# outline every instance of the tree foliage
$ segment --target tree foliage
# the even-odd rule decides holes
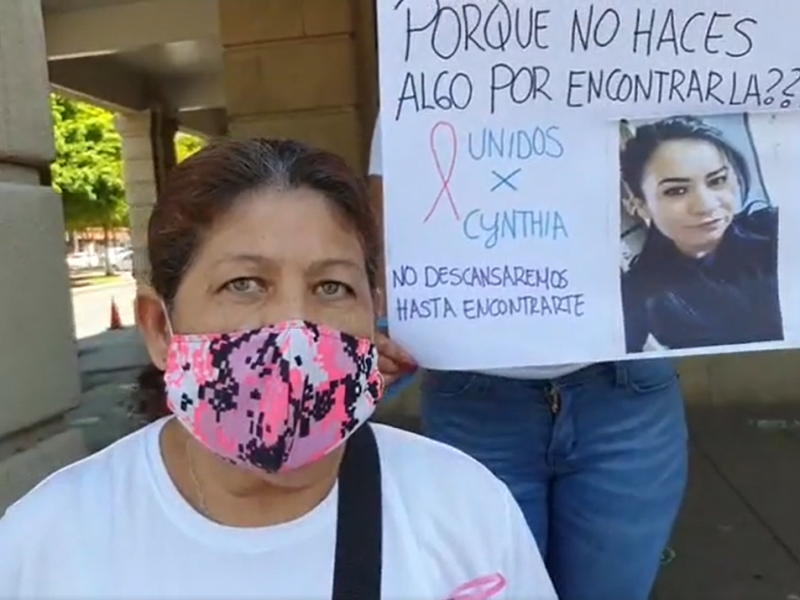
[[[113,113],[101,108],[52,93],[50,101],[53,120],[56,151],[56,160],[52,167],[52,183],[57,192],[61,194],[67,231],[77,232],[94,227],[106,230],[128,226],[128,205],[125,193],[122,160],[122,140],[115,126]],[[176,137],[176,154],[179,162],[200,149],[203,143],[199,138],[179,132]]]
[[[196,152],[203,147],[204,143],[201,139],[191,135],[179,132],[176,136],[176,157],[178,162],[181,162]]]
[[[61,194],[67,230],[72,232],[94,227],[107,229],[128,226],[128,209],[122,172],[121,139],[115,127],[112,113],[101,108],[52,94],[51,101],[56,151],[56,160],[52,167],[53,186]]]

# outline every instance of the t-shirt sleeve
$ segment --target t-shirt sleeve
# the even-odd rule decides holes
[[[375,125],[372,138],[370,154],[369,175],[372,176],[383,177],[383,172],[381,138],[380,113],[378,114]]]
[[[13,515],[7,513],[0,518],[0,600],[11,600],[19,597],[21,593],[22,563],[23,558],[20,540],[20,532],[13,521]]]
[[[502,567],[506,584],[506,588],[500,598],[535,600],[559,600],[547,571],[537,545],[519,506],[507,490],[506,496],[507,545]]]

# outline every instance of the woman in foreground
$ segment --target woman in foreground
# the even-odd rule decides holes
[[[137,316],[154,364],[165,372],[162,400],[172,413],[84,461],[54,474],[6,512],[0,523],[0,598],[170,598],[339,599],[344,598],[445,600],[449,598],[550,600],[556,597],[523,517],[506,488],[477,463],[457,451],[409,433],[367,423],[380,398],[383,384],[373,343],[378,233],[364,186],[339,158],[292,142],[255,140],[214,144],[185,161],[170,174],[150,220],[148,237],[153,290],[138,297]]]

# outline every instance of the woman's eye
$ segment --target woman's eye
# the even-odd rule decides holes
[[[346,295],[352,295],[352,288],[349,286],[343,283],[335,281],[325,281],[317,285],[317,291],[324,296],[331,298],[335,298],[342,297]]]
[[[664,191],[665,196],[673,197],[685,195],[687,192],[687,187],[672,187],[674,188],[669,188]]]
[[[716,188],[724,186],[727,182],[727,175],[722,175],[724,176],[719,176],[714,178],[710,180],[709,184],[711,188]]]
[[[264,288],[263,284],[258,280],[254,278],[235,278],[224,285],[225,289],[231,292],[239,294],[244,294],[262,291]]]

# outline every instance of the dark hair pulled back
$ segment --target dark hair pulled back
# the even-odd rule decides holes
[[[657,121],[637,128],[634,136],[626,142],[620,154],[620,165],[622,177],[634,197],[644,200],[642,183],[645,170],[653,155],[664,142],[679,140],[693,140],[702,141],[712,144],[724,154],[735,170],[744,198],[750,194],[751,176],[747,161],[742,153],[727,140],[721,130],[694,116],[676,116]]]
[[[272,188],[286,190],[305,188],[315,190],[327,198],[359,235],[366,261],[365,265],[370,284],[375,290],[380,249],[380,234],[364,181],[339,156],[295,141],[256,138],[247,140],[218,140],[211,143],[179,164],[168,173],[149,221],[148,232],[148,253],[151,270],[150,284],[167,306],[171,308],[184,275],[191,265],[203,241],[204,236],[222,216],[226,214],[239,198],[257,190]],[[139,375],[140,409],[149,421],[167,414],[163,372],[151,364]]]

